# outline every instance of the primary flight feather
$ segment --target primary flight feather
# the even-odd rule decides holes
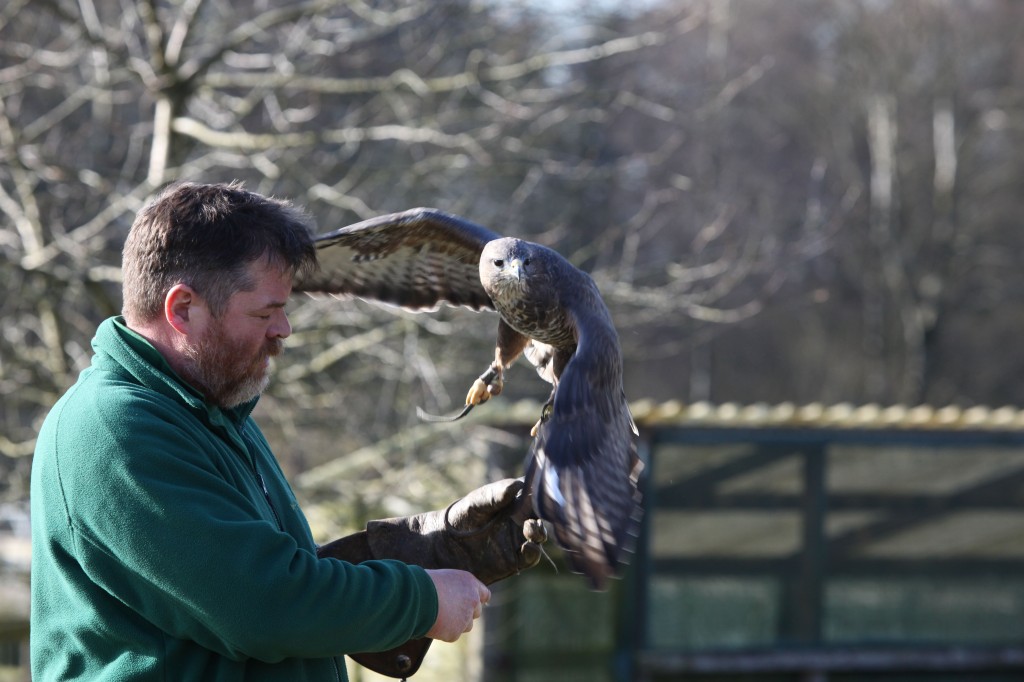
[[[526,469],[526,484],[538,516],[549,522],[573,569],[586,575],[595,589],[602,589],[631,548],[639,526],[640,506],[637,434],[622,387],[622,361],[618,338],[608,311],[593,280],[552,249],[520,239],[504,237],[460,217],[432,209],[420,208],[366,220],[317,237],[320,270],[295,282],[295,291],[318,292],[383,302],[414,310],[435,309],[440,303],[495,311],[500,315],[494,360],[468,391],[465,411],[502,391],[504,371],[522,354],[553,387],[536,427]]]

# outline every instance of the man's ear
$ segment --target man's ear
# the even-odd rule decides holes
[[[169,289],[164,302],[164,313],[167,323],[178,332],[185,335],[193,333],[198,322],[196,318],[199,311],[197,310],[200,300],[196,292],[188,285],[180,283]]]

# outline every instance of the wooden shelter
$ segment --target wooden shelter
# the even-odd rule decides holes
[[[587,592],[583,580],[543,565],[499,586],[495,600],[499,605],[486,619],[488,681],[703,680],[722,682],[860,682],[998,682],[1024,679],[1024,412],[1014,409],[791,405],[687,405],[674,403],[634,405],[646,464],[645,519],[637,551],[625,576],[606,594]],[[523,404],[512,411],[506,426],[516,432],[531,421],[537,407]]]

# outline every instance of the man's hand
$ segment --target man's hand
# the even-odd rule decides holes
[[[491,595],[487,587],[471,574],[464,571],[449,569],[428,569],[427,572],[434,584],[438,597],[438,615],[434,624],[427,634],[428,638],[450,642],[454,642],[463,634],[472,630],[474,620],[481,616],[483,606],[487,604]]]
[[[462,633],[469,631],[491,594],[484,586],[515,574],[536,564],[542,553],[540,545],[547,540],[543,522],[533,517],[532,501],[524,490],[522,479],[507,479],[478,488],[445,509],[409,517],[370,522],[365,530],[339,539],[318,548],[317,555],[356,563],[372,559],[395,559],[424,567],[433,581],[439,600],[438,618],[425,638],[415,639],[386,652],[352,653],[352,658],[365,667],[391,677],[409,677],[418,669],[433,638],[454,642]]]

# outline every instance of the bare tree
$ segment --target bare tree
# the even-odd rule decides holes
[[[9,477],[15,494],[24,490],[25,465],[40,418],[89,360],[89,340],[98,320],[119,310],[119,250],[133,215],[159,186],[178,179],[243,180],[257,190],[290,197],[310,207],[325,229],[381,212],[425,204],[441,206],[502,230],[546,238],[555,246],[573,215],[564,212],[530,224],[528,206],[540,181],[584,185],[601,172],[564,141],[599,110],[578,105],[586,93],[575,74],[591,65],[654,48],[695,22],[689,7],[678,11],[664,27],[633,32],[596,29],[563,38],[529,14],[469,3],[369,3],[335,0],[238,4],[219,0],[123,3],[111,0],[10,2],[0,14],[0,207],[5,282],[3,355],[4,427],[0,448],[22,481]],[[485,429],[444,431],[417,423],[413,406],[445,407],[461,400],[448,392],[486,365],[490,325],[466,325],[465,310],[417,317],[361,305],[297,299],[293,315],[297,332],[273,390],[261,404],[263,421],[292,473],[333,462],[352,450],[374,456],[345,458],[345,468],[364,461],[358,472],[343,480],[313,473],[305,481],[324,483],[332,498],[367,504],[372,486],[344,485],[359,478],[381,482],[379,490],[394,490],[399,477],[413,505],[484,478],[484,452],[497,435]],[[606,83],[598,91],[623,95],[617,83]],[[481,367],[461,361],[479,355]]]
[[[520,3],[428,2],[160,0],[13,0],[0,8],[0,242],[4,332],[0,337],[1,451],[10,495],[23,495],[36,430],[44,413],[90,359],[89,341],[98,320],[119,310],[119,251],[132,217],[159,185],[179,179],[244,180],[249,187],[306,204],[324,230],[384,212],[430,204],[555,247],[596,276],[621,330],[630,396],[744,401],[1020,401],[1012,370],[1024,364],[1015,352],[996,367],[962,359],[991,356],[1014,344],[1024,320],[999,302],[1022,284],[1013,253],[1019,252],[1020,98],[1012,47],[1020,40],[1022,6],[1013,2],[928,0],[888,3],[809,0],[775,3],[673,0],[625,13],[579,3],[562,12]],[[419,505],[488,475],[482,454],[504,438],[486,426],[429,428],[415,420],[415,405],[441,412],[454,406],[488,359],[492,325],[461,309],[416,316],[363,304],[296,298],[292,313],[296,331],[260,413],[277,450],[302,487],[360,514],[399,510],[399,497]],[[513,369],[507,401],[546,393],[528,368]]]

